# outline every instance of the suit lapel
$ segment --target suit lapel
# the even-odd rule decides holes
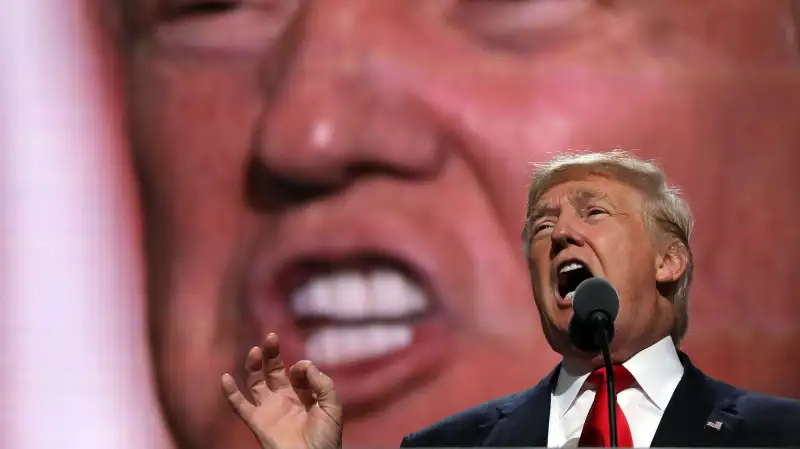
[[[491,432],[482,445],[490,447],[546,447],[548,440],[549,421],[551,392],[557,380],[560,364],[551,373],[531,389],[510,397],[507,402],[497,407],[500,417]]]
[[[735,435],[741,420],[736,414],[734,405],[735,389],[707,378],[703,373],[694,366],[685,354],[679,353],[684,369],[684,374],[675,391],[665,411],[650,447],[707,447],[711,446],[724,447],[731,445],[731,438]]]

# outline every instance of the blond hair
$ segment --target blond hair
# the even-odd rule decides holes
[[[623,182],[637,189],[645,195],[644,218],[646,224],[654,237],[668,240],[670,245],[678,245],[684,249],[687,257],[686,269],[677,281],[666,287],[663,293],[674,305],[676,313],[676,319],[672,332],[673,339],[677,345],[684,337],[688,328],[688,298],[693,270],[693,259],[689,241],[693,226],[692,214],[687,204],[680,197],[677,189],[668,185],[665,175],[655,163],[639,159],[627,152],[618,150],[608,152],[573,154],[561,154],[543,163],[534,165],[528,195],[525,222],[522,235],[526,258],[530,252],[531,236],[529,230],[531,218],[543,195],[548,189],[563,181],[568,172],[580,171],[589,175],[601,175]]]

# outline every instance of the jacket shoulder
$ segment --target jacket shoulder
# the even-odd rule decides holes
[[[798,437],[798,443],[800,443],[800,400],[778,397],[740,389],[741,393],[737,399],[737,408],[741,414],[748,422],[757,423],[759,427],[765,431],[790,430]]]
[[[401,447],[473,447],[480,446],[487,437],[500,417],[500,409],[509,407],[520,401],[525,392],[519,392],[486,402],[445,418],[421,430],[408,435],[402,440]]]
[[[725,391],[730,399],[730,405],[744,422],[744,438],[749,446],[794,447],[800,446],[800,400],[779,397],[736,388],[718,381],[713,381],[719,391]]]

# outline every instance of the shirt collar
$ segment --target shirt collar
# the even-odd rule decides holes
[[[663,411],[667,406],[683,374],[684,370],[671,337],[668,336],[636,354],[623,364],[633,376],[639,387],[653,404]],[[552,399],[559,417],[563,417],[571,408],[582,389],[586,380],[590,373],[571,372],[563,362],[559,371],[559,375]]]
[[[576,399],[590,373],[571,372],[562,361],[558,378],[552,397],[555,412],[557,413],[560,419],[569,411]]]
[[[623,364],[633,376],[647,397],[663,412],[667,406],[684,373],[684,368],[680,360],[672,338],[668,336],[651,346],[633,356]]]

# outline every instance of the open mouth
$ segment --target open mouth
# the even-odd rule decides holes
[[[415,327],[431,313],[431,299],[419,278],[399,262],[377,257],[360,257],[344,262],[304,262],[294,266],[293,285],[288,288],[289,305],[298,328],[305,334],[305,356],[323,366],[354,364],[386,356],[411,346],[414,339]]]
[[[265,296],[257,297],[256,306],[264,327],[261,332],[277,331],[281,337],[281,351],[286,360],[308,359],[336,381],[339,398],[356,415],[368,413],[396,399],[413,385],[431,378],[445,366],[452,344],[446,318],[439,308],[441,294],[429,267],[420,262],[414,263],[393,254],[387,254],[389,250],[361,251],[351,247],[341,251],[319,250],[296,256],[286,261],[269,278]]]
[[[586,264],[582,261],[573,259],[563,262],[558,266],[557,273],[557,287],[559,296],[571,302],[573,299],[575,291],[580,283],[594,276]]]

